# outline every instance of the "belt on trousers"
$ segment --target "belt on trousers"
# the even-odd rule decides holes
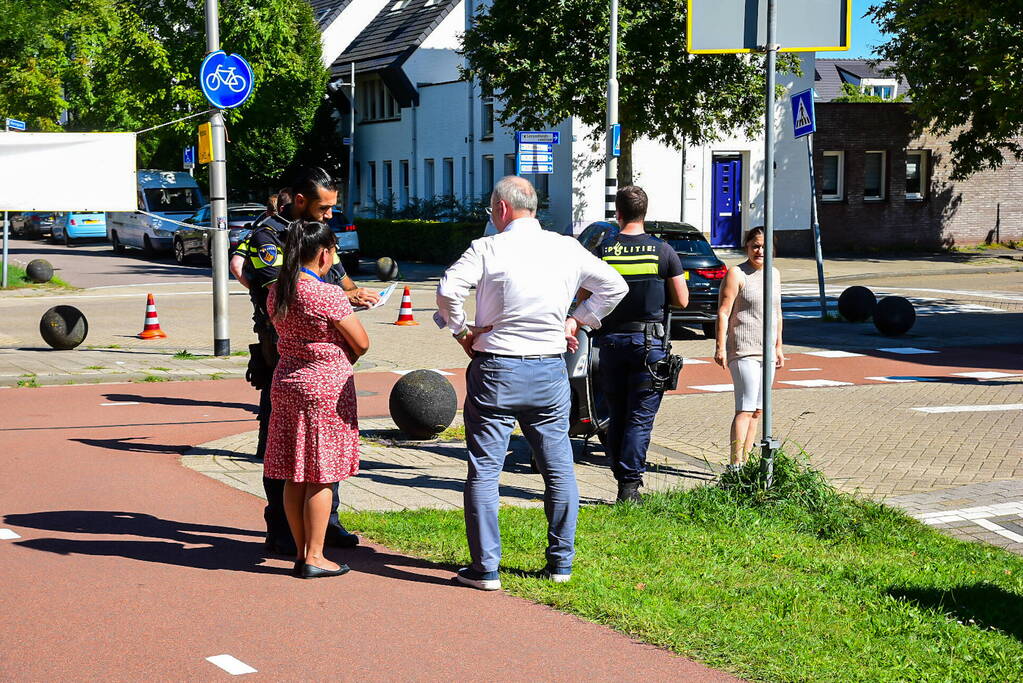
[[[474,357],[483,359],[492,358],[507,358],[523,360],[534,360],[552,358],[562,358],[564,354],[549,354],[527,355],[521,355],[499,354],[488,352],[476,352]]]
[[[626,333],[649,333],[659,338],[664,336],[664,328],[663,323],[657,322],[626,322],[618,325],[612,330],[610,330],[605,334]]]

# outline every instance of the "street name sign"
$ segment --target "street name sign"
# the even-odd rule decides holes
[[[792,112],[794,136],[797,139],[815,132],[815,118],[813,94],[813,89],[808,89],[792,95],[790,99]]]
[[[7,130],[20,131],[26,131],[26,125],[24,121],[19,120],[11,118],[5,118],[5,126]]]
[[[687,50],[691,53],[745,53],[761,51],[766,45],[767,0],[687,0]],[[841,51],[850,49],[852,17],[852,0],[776,0],[777,32],[775,40],[782,52],[821,51]]]
[[[217,50],[207,55],[200,68],[200,82],[204,94],[213,106],[223,110],[237,107],[244,103],[252,93],[254,81],[252,69],[246,60],[239,55],[230,54]]]
[[[516,131],[516,142],[520,145],[524,143],[535,143],[560,144],[560,135],[558,131]]]

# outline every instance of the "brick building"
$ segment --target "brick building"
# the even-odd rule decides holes
[[[899,103],[852,103],[816,102],[817,131],[814,136],[814,161],[823,250],[831,252],[913,249],[933,249],[986,242],[1023,239],[1023,164],[1008,154],[1001,169],[979,172],[963,181],[951,181],[950,138],[926,134],[914,138],[907,104]]]

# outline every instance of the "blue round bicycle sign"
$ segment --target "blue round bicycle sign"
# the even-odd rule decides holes
[[[253,87],[253,72],[248,62],[239,55],[229,54],[219,50],[209,54],[202,63],[200,71],[200,79],[203,92],[212,105],[220,109],[228,109],[241,106],[251,94]]]

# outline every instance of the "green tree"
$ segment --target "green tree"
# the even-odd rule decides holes
[[[623,0],[619,10],[618,78],[620,83],[619,117],[622,128],[622,157],[619,170],[620,183],[631,181],[631,143],[639,137],[649,137],[680,149],[684,143],[699,145],[719,138],[724,133],[741,131],[755,137],[762,130],[764,97],[763,57],[756,55],[691,55],[686,52],[686,0],[658,2]],[[468,74],[491,87],[503,105],[497,115],[502,123],[523,130],[553,125],[573,115],[595,129],[594,137],[602,136],[605,123],[610,18],[608,3],[583,0],[495,0],[490,8],[463,37],[463,49],[469,61]],[[788,54],[779,56],[779,70],[798,72],[798,62]]]
[[[0,40],[0,86],[0,106],[9,101],[19,104],[8,108],[26,115],[36,129],[58,130],[62,110],[71,116],[64,130],[140,130],[209,109],[200,89],[198,71],[205,51],[205,20],[203,3],[142,0],[81,0],[71,3],[49,0],[1,0],[15,11],[4,22],[11,25],[17,40]],[[262,192],[276,185],[313,126],[315,114],[323,100],[328,73],[322,64],[320,36],[308,3],[303,0],[221,0],[220,5],[221,41],[223,50],[245,56],[253,67],[256,84],[250,101],[227,114],[229,188]],[[198,118],[139,135],[139,167],[180,168],[182,146],[195,143]]]
[[[1023,159],[1023,149],[1018,138],[1023,131],[1023,8],[1021,2],[981,2],[977,0],[883,0],[867,11],[890,40],[877,48],[879,58],[895,62],[890,71],[904,76],[912,87],[912,105],[918,133],[925,130],[954,136],[951,146],[954,179],[961,179],[979,170],[999,167],[1007,153]]]

